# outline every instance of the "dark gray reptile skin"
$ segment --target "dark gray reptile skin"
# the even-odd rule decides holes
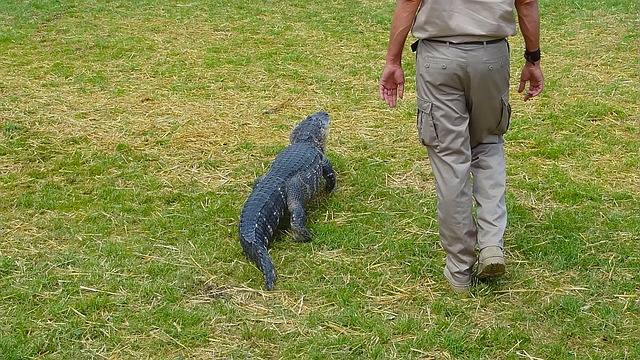
[[[322,178],[326,179],[325,190],[329,192],[335,187],[336,177],[331,165],[324,153],[330,122],[329,115],[323,111],[309,116],[294,128],[290,136],[290,144],[277,155],[266,174],[256,180],[252,191],[242,209],[239,224],[240,243],[248,259],[254,263],[263,273],[267,290],[272,290],[276,279],[275,270],[267,249],[281,220],[288,214],[293,238],[297,241],[308,241],[313,237],[305,226],[305,218],[304,205],[319,193]]]

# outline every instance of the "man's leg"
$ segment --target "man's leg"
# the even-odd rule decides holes
[[[468,156],[451,156],[451,154],[442,153],[433,147],[427,147],[429,158],[435,179],[437,198],[439,232],[441,244],[446,253],[445,276],[455,290],[464,290],[471,285],[472,270],[476,260],[475,248],[476,238],[476,225],[473,218],[472,209],[472,200]]]
[[[477,245],[480,252],[477,275],[480,279],[499,276],[504,273],[503,240],[507,217],[505,202],[506,174],[506,165],[503,144],[503,135],[506,131],[509,123],[510,109],[508,101],[509,89],[509,55],[507,42],[484,46],[470,53],[470,89],[469,93],[471,150],[472,155],[471,170],[473,177],[473,193],[477,207]]]
[[[484,143],[478,145],[472,149],[472,161],[471,170],[473,174],[473,194],[476,201],[478,230],[477,237],[477,245],[480,251],[476,276],[481,279],[494,278],[503,275],[505,271],[505,266],[503,252],[503,237],[506,226],[505,186],[506,182],[506,167],[502,140],[501,136],[494,135],[489,138],[497,141],[490,143],[488,138]]]
[[[475,261],[476,227],[472,213],[472,197],[470,179],[471,153],[469,131],[469,117],[465,97],[465,51],[451,47],[445,44],[421,41],[416,58],[418,110],[418,126],[422,143],[427,147],[430,163],[434,174],[438,204],[438,219],[440,240],[446,254],[445,276],[455,290],[464,291],[470,286],[472,270]]]

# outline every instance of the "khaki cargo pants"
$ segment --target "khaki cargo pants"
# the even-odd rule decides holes
[[[505,188],[506,182],[506,166],[503,145],[503,135],[507,130],[510,118],[509,91],[509,50],[507,41],[488,44],[456,44],[423,40],[418,43],[416,54],[417,103],[418,108],[417,125],[421,142],[426,146],[436,185],[440,241],[446,253],[446,271],[452,276],[450,280],[462,285],[470,283],[472,270],[476,260],[476,247],[480,250],[488,246],[503,246],[503,236],[506,225]],[[473,212],[473,198],[476,206],[475,219]]]

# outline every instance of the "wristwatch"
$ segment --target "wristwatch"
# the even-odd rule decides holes
[[[534,51],[529,51],[525,49],[524,56],[525,60],[535,65],[536,62],[540,60],[541,56],[541,52],[540,49],[538,49]]]

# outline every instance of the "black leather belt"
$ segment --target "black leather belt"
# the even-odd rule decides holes
[[[506,40],[505,38],[500,38],[502,39],[496,39],[484,41],[457,42],[440,40],[432,39],[423,39],[426,41],[430,42],[447,44],[452,45],[479,45],[496,44],[502,42]],[[416,52],[418,44],[420,40],[416,40],[411,46],[412,52]]]
[[[483,41],[479,41],[461,42],[447,41],[431,39],[426,39],[426,41],[440,43],[444,43],[454,45],[481,45],[494,44],[499,43],[505,40],[504,38],[500,38],[502,39],[498,39]]]

